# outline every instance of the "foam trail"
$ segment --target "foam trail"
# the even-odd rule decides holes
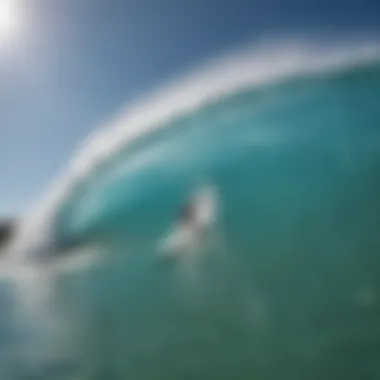
[[[22,337],[17,349],[22,359],[27,365],[34,366],[56,360],[64,360],[68,357],[74,356],[80,345],[78,339],[82,319],[74,312],[74,306],[63,301],[67,298],[63,298],[57,282],[62,274],[66,273],[70,274],[92,268],[100,257],[97,250],[93,247],[79,249],[65,257],[41,262],[21,261],[18,256],[18,260],[8,261],[6,266],[1,267],[0,279],[12,284],[13,296],[15,301],[14,318],[13,322],[17,330],[22,332]]]
[[[51,310],[54,282],[57,274],[54,266],[45,266],[43,269],[39,267],[34,267],[18,269],[14,275],[14,285],[19,301],[20,309],[20,313],[35,323],[43,321],[45,325],[51,319],[52,308]]]
[[[70,331],[72,321],[67,318],[68,316],[66,308],[70,305],[63,305],[57,285],[57,281],[63,273],[73,273],[90,268],[100,259],[98,252],[95,247],[89,247],[85,249],[78,249],[74,252],[66,252],[66,256],[43,261],[37,261],[25,260],[28,258],[17,256],[7,256],[3,259],[0,274],[0,280],[11,284],[16,307],[16,315],[15,323],[28,331],[33,331],[38,345],[46,339],[50,340],[61,335],[65,336],[66,332]]]

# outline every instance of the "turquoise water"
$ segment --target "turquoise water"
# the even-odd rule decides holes
[[[380,112],[380,65],[373,63],[323,73],[296,76],[274,83],[231,94],[170,121],[166,127],[130,144],[99,166],[93,174],[78,182],[59,206],[53,225],[55,250],[48,252],[51,257],[75,255],[79,250],[88,249],[98,252],[106,260],[78,273],[60,277],[56,289],[65,316],[71,320],[70,332],[76,339],[74,358],[49,368],[41,366],[33,371],[35,378],[116,379],[334,379],[376,379],[380,378]],[[164,265],[158,261],[158,243],[171,226],[181,204],[192,190],[204,182],[214,184],[220,201],[220,217],[214,229],[216,243],[205,245],[191,268],[183,267],[180,260]]]

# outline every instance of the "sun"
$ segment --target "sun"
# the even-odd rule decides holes
[[[19,21],[19,17],[17,6],[17,0],[0,0],[0,39],[7,38],[13,35],[16,31],[18,27]]]

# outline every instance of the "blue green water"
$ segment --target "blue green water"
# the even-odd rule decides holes
[[[77,345],[76,360],[59,372],[37,371],[34,378],[117,379],[292,379],[374,380],[380,377],[380,67],[375,63],[317,74],[292,77],[275,84],[258,87],[232,94],[169,122],[167,126],[129,145],[113,156],[88,177],[76,184],[59,206],[53,225],[55,246],[53,257],[89,247],[108,260],[78,274],[61,277],[57,291],[65,300],[64,305],[78,323],[76,335],[81,343]],[[218,245],[206,246],[188,274],[178,261],[162,266],[157,260],[157,244],[172,224],[180,206],[191,190],[204,181],[217,187],[221,208],[215,231]]]

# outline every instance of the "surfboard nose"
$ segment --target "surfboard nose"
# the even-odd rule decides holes
[[[204,185],[198,189],[193,199],[194,217],[198,225],[206,226],[212,223],[216,220],[218,211],[217,200],[217,195],[215,187],[208,185]]]

